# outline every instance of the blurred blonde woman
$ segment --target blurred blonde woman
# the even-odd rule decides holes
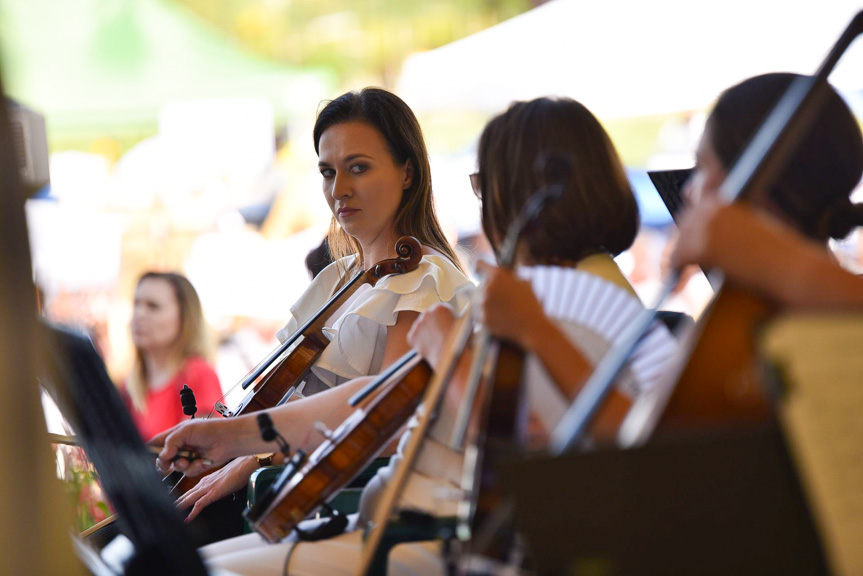
[[[222,394],[217,374],[207,360],[209,346],[200,300],[192,284],[182,275],[170,272],[147,272],[141,276],[136,287],[131,332],[135,352],[132,370],[125,384],[125,391],[131,413],[142,437],[146,440],[188,418],[184,415],[180,398],[180,391],[186,384],[194,392],[197,405],[202,414],[209,411]]]

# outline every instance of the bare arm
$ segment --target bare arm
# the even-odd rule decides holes
[[[171,461],[180,447],[194,450],[217,466],[232,458],[271,451],[274,445],[261,440],[255,413],[228,419],[189,421],[155,437],[151,442],[165,446],[159,457],[161,466],[165,469],[171,468]],[[314,430],[315,423],[319,421],[332,430],[355,410],[348,403],[348,399],[374,378],[370,376],[353,379],[336,387],[307,398],[267,410],[273,421],[275,427],[286,439],[293,449],[313,450],[323,440],[323,436]],[[388,328],[383,363],[385,368],[409,349],[406,339],[407,332],[418,313],[406,311],[399,313],[396,324]],[[201,474],[208,466],[202,459],[189,463],[182,459],[173,463],[173,468],[193,476]]]
[[[482,304],[482,320],[494,336],[509,340],[538,357],[555,383],[570,399],[574,399],[594,368],[554,322],[546,316],[529,283],[519,279],[510,271],[485,266],[483,271],[488,275],[487,288]],[[410,342],[433,366],[437,365],[441,352],[440,347],[455,320],[452,311],[443,305],[431,309],[422,315],[409,336]],[[592,432],[598,438],[612,438],[630,404],[630,400],[615,390],[598,416]],[[453,408],[461,403],[472,355],[468,350],[460,360],[446,393],[446,401]]]
[[[556,323],[546,315],[541,304],[536,297],[529,282],[518,278],[514,272],[483,265],[483,272],[487,275],[486,288],[482,305],[482,321],[494,336],[514,342],[524,350],[537,356],[559,388],[572,398],[592,371],[592,366],[583,355],[568,339]]]
[[[721,268],[727,277],[774,298],[786,306],[806,308],[835,308],[863,306],[863,279],[841,268],[825,248],[807,239],[769,216],[737,204],[725,206],[714,200],[703,200],[685,213],[681,219],[679,240],[672,255],[672,265],[679,266],[692,263]]]

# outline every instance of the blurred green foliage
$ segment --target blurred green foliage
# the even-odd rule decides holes
[[[301,66],[324,66],[335,72],[343,85],[361,81],[391,86],[395,81],[403,58],[410,53],[436,48],[487,28],[530,9],[540,2],[527,0],[196,0],[175,0],[257,54],[286,63]]]

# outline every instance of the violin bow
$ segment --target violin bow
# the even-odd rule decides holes
[[[392,513],[422,445],[422,442],[437,411],[448,383],[473,331],[473,320],[469,304],[468,308],[456,322],[447,339],[444,349],[447,353],[444,357],[440,366],[433,374],[420,405],[415,414],[420,423],[413,429],[402,458],[379,501],[373,518],[367,532],[367,539],[363,547],[361,560],[356,575],[367,576],[373,567],[376,556]]]
[[[827,78],[852,41],[863,31],[863,10],[854,18],[834,45],[814,76],[803,76],[795,79],[772,110],[718,189],[720,197],[729,203],[747,195],[753,190],[764,190],[785,167],[817,115],[828,91]],[[551,440],[551,454],[561,455],[574,449],[579,443],[601,404],[611,390],[617,377],[642,338],[655,319],[659,308],[671,293],[679,280],[679,271],[674,271],[666,281],[654,306],[646,309],[602,359],[580,393],[554,431]],[[651,395],[649,400],[635,405],[622,425],[618,439],[620,445],[631,446],[644,442],[654,429],[673,391],[673,386],[667,386]]]

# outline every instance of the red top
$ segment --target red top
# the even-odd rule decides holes
[[[223,395],[217,374],[203,358],[195,357],[186,360],[180,369],[168,383],[156,391],[148,390],[146,397],[146,409],[142,413],[133,408],[126,394],[124,395],[135,423],[144,441],[148,440],[157,434],[189,418],[183,412],[180,396],[180,391],[185,383],[193,391],[197,407],[196,418],[205,417],[210,413],[214,405]]]

